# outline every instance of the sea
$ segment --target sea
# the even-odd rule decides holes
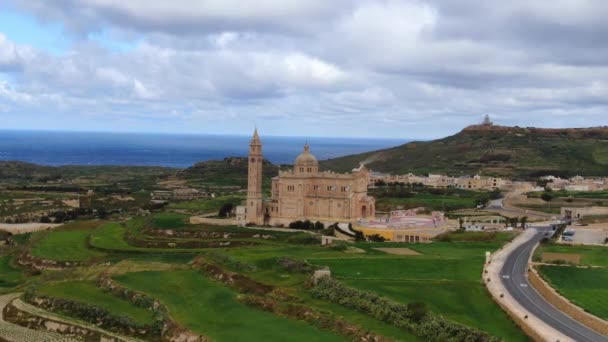
[[[199,161],[216,160],[227,157],[247,155],[250,136],[228,135],[161,134],[141,133],[73,132],[0,130],[0,160],[15,160],[50,166],[71,165],[119,165],[142,166],[160,166],[180,168],[188,167]],[[293,163],[294,159],[303,149],[303,145],[308,142],[314,155],[321,160],[401,145],[407,142],[407,139],[386,139],[319,137],[306,138],[302,137],[261,136],[264,157],[274,163]]]

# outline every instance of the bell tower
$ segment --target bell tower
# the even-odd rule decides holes
[[[263,221],[262,194],[262,168],[263,164],[262,145],[256,128],[249,146],[248,171],[248,181],[246,222],[249,223],[261,224]]]

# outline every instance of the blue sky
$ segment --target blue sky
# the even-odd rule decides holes
[[[29,129],[248,134],[255,124],[268,135],[433,138],[452,134],[490,114],[495,122],[506,125],[560,127],[608,125],[608,3],[597,0],[513,1],[501,3],[466,0],[451,2],[436,0],[339,0],[332,1],[260,0],[250,4],[232,0],[151,2],[142,0],[67,0],[29,1],[5,0],[0,5],[0,118],[4,129]]]

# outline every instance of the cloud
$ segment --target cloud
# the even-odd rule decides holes
[[[41,47],[20,45],[0,33],[0,73],[8,74],[0,94],[0,106],[5,116],[44,109],[70,118],[74,125],[98,125],[102,118],[117,118],[135,128],[148,129],[160,121],[164,130],[247,133],[254,122],[267,124],[268,132],[284,134],[395,136],[419,138],[438,137],[480,120],[484,114],[491,113],[499,123],[527,126],[531,122],[544,125],[569,125],[567,114],[577,115],[576,124],[585,125],[605,124],[600,114],[607,110],[608,48],[608,4],[600,0],[539,2],[519,0],[500,2],[421,0],[370,0],[334,1],[260,0],[252,3],[233,0],[177,1],[51,0],[42,2],[8,0],[12,9],[61,26],[72,44],[62,53],[49,54]]]

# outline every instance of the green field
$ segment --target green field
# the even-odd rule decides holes
[[[87,248],[87,241],[88,237],[91,232],[88,228],[80,229],[59,230],[48,233],[44,231],[45,236],[32,248],[32,255],[42,258],[59,261],[87,261],[94,258],[103,256],[103,253]]]
[[[94,282],[100,274],[108,274],[125,286],[158,299],[168,308],[171,318],[183,326],[217,341],[282,340],[286,335],[291,340],[335,341],[346,337],[306,322],[287,318],[243,304],[238,300],[244,296],[233,287],[211,280],[192,268],[192,260],[203,258],[228,271],[235,272],[288,294],[288,302],[324,312],[334,319],[342,318],[374,333],[399,341],[421,341],[409,331],[345,306],[315,298],[306,285],[314,267],[329,266],[334,278],[352,287],[374,292],[400,303],[424,302],[428,309],[455,322],[482,330],[508,341],[522,341],[527,339],[491,299],[480,280],[485,252],[496,250],[517,233],[503,232],[495,234],[453,233],[448,241],[436,241],[430,244],[382,243],[357,242],[346,249],[322,247],[318,241],[309,242],[311,235],[305,233],[275,232],[244,228],[188,224],[186,215],[169,212],[161,212],[145,217],[138,217],[119,222],[96,222],[95,227],[90,226],[92,221],[77,222],[53,231],[34,233],[26,244],[14,248],[31,248],[34,255],[61,261],[87,261],[87,266],[60,271],[46,270],[41,276],[31,279],[42,294],[69,299],[103,307],[115,313],[122,313],[140,322],[148,322],[150,313],[97,288]],[[208,241],[255,242],[255,245],[205,248],[201,247],[170,247],[167,242],[185,243],[202,240]],[[379,251],[377,247],[406,247],[420,252],[419,256],[394,255]],[[0,266],[19,281],[28,279],[5,260]],[[309,268],[303,271],[290,269],[284,263],[285,257],[294,262],[301,262]],[[162,234],[149,228],[176,230],[173,234]],[[195,239],[190,234],[203,234]]]
[[[506,341],[527,341],[527,339],[511,321],[509,317],[494,303],[484,286],[478,282],[470,281],[438,280],[398,280],[394,281],[382,280],[349,280],[345,282],[350,286],[364,290],[374,292],[402,303],[417,302],[424,302],[430,310],[441,314],[451,320],[486,331],[491,334],[502,338]]]
[[[127,316],[137,322],[144,324],[151,324],[153,320],[153,312],[134,306],[130,302],[123,300],[108,293],[97,287],[94,282],[76,281],[66,281],[68,282],[51,283],[43,284],[37,288],[40,294],[58,298],[62,298],[96,306],[101,307],[115,314]]]
[[[187,224],[188,217],[190,216],[182,214],[169,212],[162,213],[158,213],[153,215],[152,219],[152,223],[155,228],[164,229],[177,229],[185,227]]]
[[[559,292],[577,305],[589,312],[603,319],[608,319],[608,269],[604,268],[581,268],[558,266],[540,266],[539,270],[542,276]]]
[[[430,244],[396,244],[392,243],[374,244],[373,247],[408,247],[424,254],[420,256],[399,256],[384,254],[365,255],[347,258],[329,258],[309,259],[316,264],[330,266],[333,275],[345,281],[348,285],[368,291],[372,291],[403,303],[418,301],[424,302],[433,311],[441,314],[454,321],[483,330],[509,341],[523,341],[527,340],[509,318],[492,300],[480,280],[485,252],[497,249],[501,244],[500,239],[495,242],[463,242],[455,243],[437,242]],[[360,244],[357,246],[369,250],[371,244]]]
[[[475,208],[476,206],[487,202],[490,197],[491,193],[456,189],[413,188],[397,186],[392,186],[388,187],[380,187],[373,190],[372,195],[376,197],[376,206],[378,211],[388,211],[400,208],[407,209],[420,207],[424,207],[430,210],[446,211]]]
[[[600,246],[578,246],[554,244],[541,244],[535,251],[534,256],[534,260],[541,260],[542,253],[548,252],[551,253],[558,253],[577,254],[581,255],[581,264],[586,265],[601,266],[608,267],[608,248]]]
[[[220,197],[204,199],[199,199],[190,201],[171,203],[168,207],[172,209],[181,209],[201,211],[207,213],[218,212],[223,205],[229,203],[233,204],[235,206],[240,204],[244,199],[244,197],[238,196],[220,196]]]
[[[159,299],[168,307],[171,316],[179,322],[190,329],[218,341],[284,341],[287,337],[291,341],[345,341],[341,337],[315,328],[303,322],[295,321],[279,317],[269,313],[252,308],[238,302],[235,293],[229,289],[209,280],[195,271],[176,271],[172,272],[148,272],[132,273],[120,276],[116,278],[121,284]]]
[[[124,239],[124,235],[126,232],[126,228],[119,223],[107,223],[102,226],[91,234],[89,242],[93,246],[97,248],[103,249],[114,250],[124,250],[126,251],[131,250],[136,248],[129,245]]]
[[[10,256],[0,256],[0,290],[14,287],[18,285],[23,281],[24,277],[22,271],[16,268],[13,264],[13,258]]]

